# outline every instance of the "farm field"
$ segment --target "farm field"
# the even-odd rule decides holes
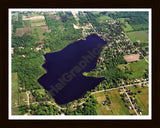
[[[132,55],[128,55],[124,56],[124,59],[128,62],[136,61],[139,60],[140,55],[138,54],[130,54]]]
[[[117,90],[107,91],[106,93],[110,99],[111,100],[111,104],[110,108],[108,105],[103,105],[102,102],[104,100],[105,94],[104,92],[96,94],[94,94],[98,102],[98,106],[97,111],[99,115],[129,115],[131,114],[128,108],[125,107],[125,105],[121,99],[120,95],[118,91],[118,88]]]
[[[45,19],[45,17],[43,16],[39,16],[38,14],[38,16],[26,17],[28,16],[23,16],[23,20],[34,20],[41,19]]]
[[[12,73],[12,106],[14,106],[18,105],[18,78],[17,73]]]
[[[130,39],[132,42],[136,42],[138,40],[142,43],[148,43],[148,31],[136,31],[132,32],[128,32],[127,35]]]
[[[15,36],[23,36],[26,32],[26,34],[31,35],[31,28],[30,27],[27,27],[23,28],[17,28],[16,31]]]

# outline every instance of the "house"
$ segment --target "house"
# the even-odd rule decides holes
[[[17,47],[20,49],[24,49],[24,47]]]
[[[14,48],[11,48],[11,54],[14,54]]]
[[[61,112],[61,116],[64,116],[66,114],[62,113]]]
[[[142,115],[142,112],[140,112],[140,115]]]
[[[75,29],[79,29],[79,27],[74,24],[73,25]]]

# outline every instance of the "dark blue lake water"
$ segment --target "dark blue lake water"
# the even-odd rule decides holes
[[[43,68],[45,68],[47,72],[47,73],[38,79],[38,81],[44,88],[45,89],[49,91],[52,96],[55,100],[56,103],[62,105],[75,100],[84,96],[86,92],[91,90],[95,88],[98,84],[104,80],[104,78],[102,78],[86,77],[81,74],[84,72],[88,72],[95,68],[97,61],[103,46],[107,43],[97,35],[91,35],[87,37],[86,36],[86,40],[80,40],[69,45],[60,51],[53,53],[48,53],[44,55],[45,59],[45,63],[43,64]]]

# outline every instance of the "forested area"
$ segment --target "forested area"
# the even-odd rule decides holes
[[[125,64],[127,63],[122,56],[120,57],[116,57],[112,59],[106,60],[104,62],[102,66],[100,62],[99,65],[97,65],[95,69],[88,73],[88,76],[104,77],[105,77],[105,79],[102,83],[102,85],[99,89],[99,87],[94,88],[97,90],[102,90],[104,87],[104,89],[111,88],[119,86],[119,83],[120,85],[122,79],[126,80],[127,78],[127,74],[126,74],[121,70],[117,67],[120,64]]]
[[[26,90],[37,89],[41,88],[37,81],[38,77],[44,73],[44,71],[41,66],[42,65],[44,60],[43,56],[43,52],[42,51],[36,52],[35,49],[36,44],[35,42],[37,38],[34,36],[29,35],[25,35],[21,37],[18,37],[12,36],[12,47],[14,47],[14,53],[12,56],[12,72],[16,72],[18,73],[18,77],[20,85],[20,87],[25,87]],[[34,49],[31,49],[32,48]]]
[[[19,111],[21,111],[21,115],[25,115],[24,114],[29,112],[31,115],[58,115],[62,113],[61,111],[60,111],[54,106],[50,104],[46,103],[45,104],[43,103],[38,103],[40,104],[35,105],[37,104],[31,104],[29,107],[28,105],[22,106],[19,108]]]
[[[148,12],[117,12],[113,13],[110,13],[107,15],[114,19],[117,20],[115,19],[122,18],[126,18],[125,21],[126,23],[127,21],[129,25],[130,24],[134,30],[133,31],[148,30],[148,20],[149,22]]]
[[[76,31],[73,27],[73,23],[77,23],[76,22],[74,18],[71,14],[70,12],[65,12],[65,14],[64,14],[61,12],[58,13],[61,18],[61,19],[58,20],[51,18],[47,15],[45,15],[46,22],[49,28],[50,30],[51,28],[51,33],[45,33],[45,37],[46,36],[44,40],[46,42],[44,46],[44,47],[48,47],[50,48],[52,52],[60,50],[69,44],[76,41],[81,38],[82,38],[82,31],[81,29],[77,30]]]
[[[96,108],[97,110],[97,101],[95,97],[96,96],[91,95],[83,105],[83,108],[82,105],[78,105],[76,110],[68,109],[65,111],[65,114],[68,115],[97,115]]]

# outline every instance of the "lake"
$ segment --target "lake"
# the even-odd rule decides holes
[[[46,69],[47,73],[42,76],[38,79],[38,82],[42,85],[44,89],[48,90],[54,99],[57,104],[62,105],[66,104],[73,101],[83,97],[87,91],[89,91],[93,89],[101,82],[106,78],[102,78],[88,77],[82,75],[83,72],[88,72],[95,68],[96,66],[97,60],[99,56],[103,46],[107,43],[100,37],[96,35],[90,35],[86,37],[86,40],[80,40],[69,45],[60,51],[52,53],[47,53],[44,55],[45,59],[45,63],[42,65],[44,69]]]

